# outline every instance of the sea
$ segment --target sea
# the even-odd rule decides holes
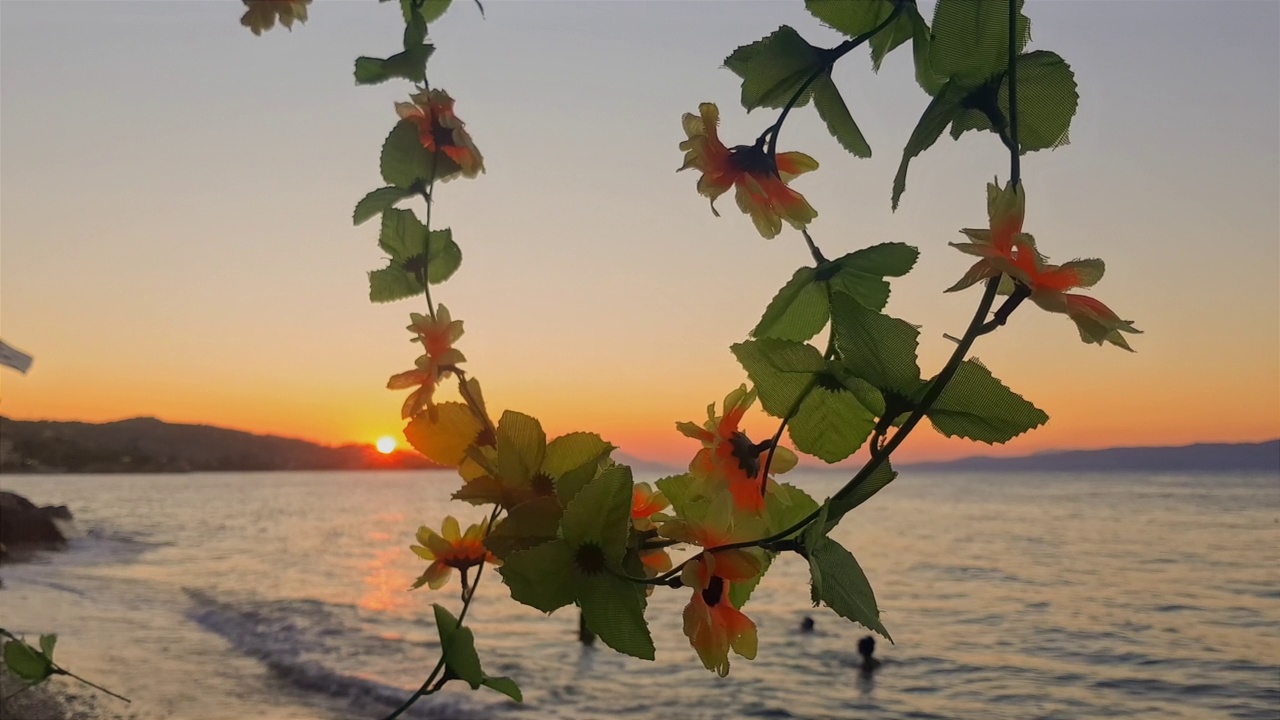
[[[868,631],[810,603],[806,564],[793,555],[776,562],[745,609],[759,627],[759,655],[753,662],[735,657],[725,680],[703,669],[682,633],[680,613],[689,590],[660,590],[651,597],[648,619],[658,650],[652,663],[577,641],[578,616],[572,607],[549,616],[517,604],[489,573],[468,616],[486,674],[511,676],[523,689],[524,703],[454,684],[419,703],[406,717],[494,720],[945,719],[1002,720],[1105,718],[1277,720],[1280,716],[1280,479],[1273,474],[917,474],[909,471],[846,519],[833,535],[855,554],[871,581],[892,641],[877,639],[881,667],[869,677],[860,672],[856,645]],[[472,523],[482,510],[448,500],[458,481],[453,473],[368,471],[241,474],[1,476],[0,485],[40,504],[67,504],[76,516],[70,548],[0,568],[0,626],[21,634],[59,633],[55,657],[66,668],[131,699],[131,705],[97,695],[95,716],[144,720],[378,720],[427,677],[440,653],[430,605],[459,606],[457,578],[443,590],[407,590],[425,565],[409,549],[415,530],[450,513]],[[795,471],[787,477],[821,499],[845,479],[832,473]],[[798,631],[806,615],[816,620],[815,633]],[[59,677],[56,688],[75,689],[75,683]]]

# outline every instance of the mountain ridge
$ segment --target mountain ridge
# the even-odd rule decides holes
[[[1247,443],[1198,443],[1176,446],[1141,446],[1108,448],[1089,450],[1055,450],[1015,457],[973,456],[953,460],[904,464],[899,468],[920,472],[943,472],[966,471],[999,472],[1055,471],[1070,472],[1220,472],[1225,471],[1280,472],[1280,439],[1261,442]]]

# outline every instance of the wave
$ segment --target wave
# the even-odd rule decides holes
[[[193,605],[186,615],[201,627],[226,639],[236,651],[259,661],[278,679],[298,690],[319,694],[345,702],[348,709],[362,718],[377,717],[399,706],[413,690],[342,671],[329,664],[335,658],[368,657],[400,650],[388,646],[400,643],[369,636],[347,620],[354,618],[355,608],[309,600],[219,600],[202,590],[183,588]],[[450,718],[456,720],[482,717],[477,708],[458,697],[440,695],[416,704],[405,716],[416,718]]]

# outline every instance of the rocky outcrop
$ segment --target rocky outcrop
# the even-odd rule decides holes
[[[0,545],[9,550],[21,548],[25,546],[65,546],[66,538],[58,526],[56,520],[71,520],[71,512],[64,506],[39,507],[20,495],[10,492],[0,491]]]

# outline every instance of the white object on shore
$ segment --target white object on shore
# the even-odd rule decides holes
[[[25,374],[31,366],[33,361],[32,356],[26,354],[12,347],[0,339],[0,365],[6,366],[15,369],[20,373]]]

